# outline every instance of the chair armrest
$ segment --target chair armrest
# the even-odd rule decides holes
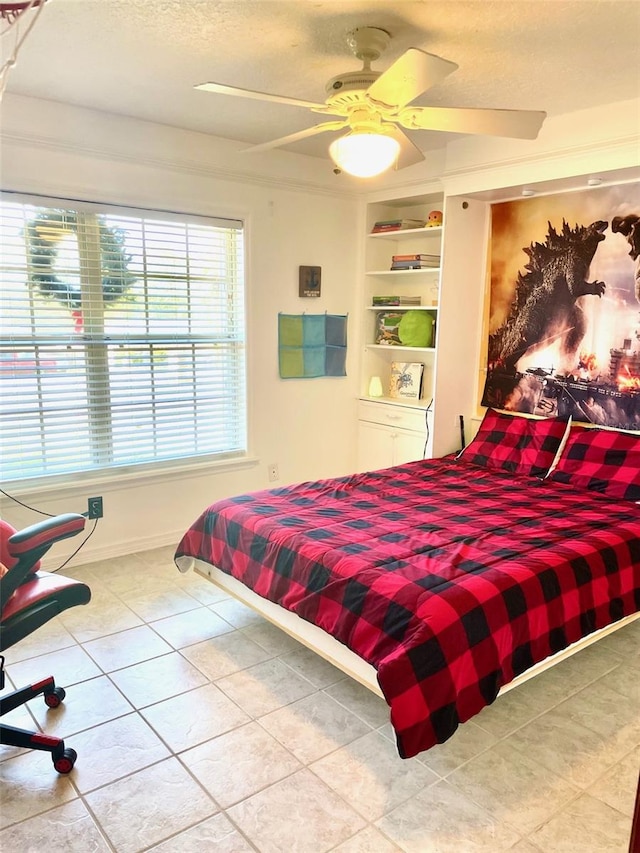
[[[3,610],[7,601],[19,586],[26,580],[36,564],[55,542],[74,536],[84,529],[86,521],[85,516],[75,513],[65,513],[33,524],[11,535],[7,541],[7,552],[17,561],[0,580],[0,610]]]
[[[86,522],[85,516],[77,513],[65,513],[33,524],[11,535],[8,540],[8,551],[11,556],[21,559],[27,556],[30,552],[40,552],[33,562],[34,563],[56,542],[76,535],[83,530]]]

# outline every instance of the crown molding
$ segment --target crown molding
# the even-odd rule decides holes
[[[624,170],[638,169],[638,147],[640,142],[637,134],[630,134],[604,141],[595,141],[587,144],[567,145],[555,149],[470,164],[457,168],[446,168],[441,178],[447,195],[474,192],[520,183],[524,180],[528,183],[590,173],[603,173]],[[514,180],[509,179],[509,173],[517,173]],[[561,168],[570,164],[570,171]],[[498,172],[501,180],[495,181]],[[526,168],[526,174],[523,179],[523,172]]]
[[[22,148],[28,146],[34,148],[113,162],[119,162],[163,170],[234,183],[241,183],[259,187],[275,188],[302,193],[310,193],[337,198],[360,198],[366,191],[353,186],[334,188],[308,178],[295,178],[282,174],[268,174],[248,169],[235,169],[202,162],[195,159],[178,159],[174,157],[141,155],[139,151],[129,153],[116,150],[107,146],[102,147],[43,135],[24,134],[3,130],[0,134],[0,147],[15,146]],[[38,186],[43,187],[42,182],[39,178]]]

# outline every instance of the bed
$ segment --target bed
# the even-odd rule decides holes
[[[219,501],[208,507],[185,533],[175,552],[179,569],[194,567],[380,694],[387,700],[400,756],[406,759],[445,740],[507,688],[567,652],[639,616],[640,608],[640,438],[635,435],[577,428],[555,419],[537,420],[516,418],[489,410],[475,439],[462,455],[414,462],[382,470],[251,493]]]

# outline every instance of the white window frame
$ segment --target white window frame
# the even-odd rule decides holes
[[[41,472],[18,477],[3,478],[3,485],[18,487],[21,493],[46,486],[56,487],[69,480],[89,482],[154,477],[156,473],[202,470],[202,466],[237,467],[256,463],[248,454],[248,405],[246,335],[247,318],[244,270],[246,266],[246,229],[243,220],[193,215],[63,199],[2,192],[3,201],[14,204],[29,205],[42,209],[63,209],[105,216],[120,216],[198,226],[209,226],[233,229],[242,235],[241,267],[236,274],[234,311],[239,311],[240,324],[235,357],[242,397],[242,406],[238,416],[237,430],[241,436],[240,446],[223,451],[184,453],[173,456],[115,463],[107,456],[96,464],[61,472]],[[88,365],[98,368],[107,356],[109,347],[100,338],[100,310],[96,314],[89,310],[87,320],[89,328],[84,336],[84,351]],[[35,332],[28,341],[7,340],[4,334],[0,346],[6,350],[17,344],[31,346],[36,364],[38,348],[42,346],[41,337]],[[97,429],[96,435],[101,435],[112,414],[107,412],[105,423],[104,407],[90,407],[90,416],[94,418]],[[148,334],[140,343],[151,354],[154,343],[166,342],[166,336]],[[194,333],[187,338],[196,345],[204,341]],[[102,290],[98,287],[99,299],[91,304],[99,309]],[[103,391],[108,394],[108,384],[102,383]],[[209,345],[214,335],[204,336]],[[82,285],[83,294],[92,283]],[[97,347],[91,345],[92,341],[103,344]],[[72,345],[81,345],[77,340]],[[3,263],[0,272],[6,268]]]

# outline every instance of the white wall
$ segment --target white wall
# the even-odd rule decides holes
[[[267,487],[267,463],[278,463],[281,483],[338,475],[354,469],[356,432],[357,356],[356,289],[358,217],[357,197],[347,182],[338,183],[325,162],[280,152],[261,164],[241,152],[239,144],[200,134],[33,99],[7,95],[3,105],[1,179],[2,189],[162,209],[240,218],[246,220],[248,253],[247,283],[250,452],[253,462],[241,467],[214,468],[203,465],[157,477],[141,477],[125,472],[117,478],[71,477],[57,489],[13,490],[22,500],[48,512],[85,511],[87,496],[103,494],[105,515],[83,552],[84,561],[175,542],[204,507],[219,497]],[[281,381],[277,373],[277,312],[350,314],[347,377]],[[322,266],[322,296],[314,300],[298,298],[298,265]],[[1,514],[17,527],[38,520],[36,516],[4,499]],[[56,555],[72,551],[72,541],[58,545]]]

